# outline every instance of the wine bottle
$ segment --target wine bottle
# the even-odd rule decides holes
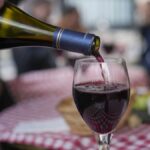
[[[58,49],[67,50],[69,51],[81,53],[87,55],[97,55],[98,53],[99,48],[100,44],[100,39],[99,37],[94,35],[95,34],[83,33],[74,31],[66,29],[65,29],[51,25],[48,24],[38,20],[27,14],[20,9],[18,8],[14,5],[8,2],[5,2],[4,6],[0,9],[0,49],[23,46],[42,46],[53,47]]]

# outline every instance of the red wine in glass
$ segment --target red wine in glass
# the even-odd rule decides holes
[[[78,60],[75,65],[75,69],[73,83],[73,95],[76,106],[81,115],[83,119],[90,128],[97,133],[98,137],[98,144],[100,150],[109,149],[113,131],[116,128],[128,105],[130,92],[130,87],[129,78],[125,61],[121,58],[105,58],[105,63],[101,56],[96,56],[96,59],[91,57]],[[113,67],[118,67],[123,74],[118,73]],[[87,71],[84,71],[85,67],[87,68]],[[99,75],[102,74],[103,78]]]
[[[121,117],[123,112],[125,111],[128,104],[129,96],[129,87],[123,84],[115,83],[107,83],[107,84],[103,82],[98,81],[100,82],[83,83],[75,85],[73,89],[73,94],[76,105],[80,113],[84,120],[89,126],[91,129],[98,133],[104,134],[106,133],[110,133],[117,125]]]

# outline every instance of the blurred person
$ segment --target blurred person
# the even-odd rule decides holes
[[[86,32],[87,30],[83,25],[81,21],[80,15],[77,9],[78,8],[76,8],[72,6],[65,6],[62,12],[62,18],[59,23],[59,27],[60,26],[63,28],[71,29],[72,30],[82,32]],[[71,52],[63,52],[64,56],[64,58],[65,56],[67,60],[67,64],[72,65],[70,66],[74,66],[74,63],[76,59],[82,56],[83,55]]]
[[[142,35],[145,42],[142,43],[147,43],[142,45],[144,45],[142,49],[143,53],[141,57],[141,59],[137,65],[134,65],[128,64],[128,70],[129,76],[131,83],[131,87],[139,87],[144,86],[149,87],[150,85],[149,74],[150,76],[150,0],[135,0],[136,4],[136,8],[135,11],[137,24],[139,25],[139,30],[141,34]]]
[[[143,38],[145,45],[144,43],[143,50],[143,54],[141,58],[141,63],[146,69],[149,75],[150,75],[150,0],[146,0],[140,1],[138,0],[137,3],[137,8],[138,16],[136,16],[140,18],[138,18],[139,28],[140,32]]]
[[[62,14],[62,19],[59,24],[61,27],[71,29],[77,31],[83,32],[87,31],[85,27],[82,25],[80,15],[78,11],[75,7],[69,6],[67,6],[63,9]]]
[[[131,86],[133,87],[137,87],[144,86],[149,87],[150,85],[149,75],[150,75],[150,40],[150,18],[149,20],[150,13],[150,9],[149,5],[150,0],[136,0],[136,5],[135,14],[136,14],[135,18],[137,22],[139,31],[143,37],[144,41],[142,41],[143,43],[142,49],[143,53],[141,56],[141,57],[138,64],[134,65],[128,64],[128,68],[129,76],[131,82]]]
[[[19,74],[35,70],[39,70],[43,69],[54,68],[56,67],[55,56],[55,50],[54,52],[53,48],[37,47],[21,47],[19,48],[14,48],[13,51],[13,56],[17,67],[18,73]],[[49,17],[51,14],[51,6],[52,8],[50,1],[46,0],[31,0],[33,1],[26,0],[28,1],[23,1],[20,5],[25,11],[34,17],[37,18],[42,21],[47,22]]]

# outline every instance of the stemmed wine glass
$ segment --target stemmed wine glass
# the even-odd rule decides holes
[[[92,130],[98,134],[99,140],[99,150],[109,150],[109,146],[111,138],[112,133],[118,124],[123,114],[127,108],[129,100],[130,92],[130,86],[128,74],[126,65],[125,61],[121,58],[106,58],[104,62],[99,62],[93,57],[88,57],[76,60],[74,71],[73,88],[73,95],[76,106],[83,119],[86,123]]]

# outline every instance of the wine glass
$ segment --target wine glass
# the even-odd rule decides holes
[[[129,100],[130,92],[130,85],[129,78],[125,61],[121,58],[104,58],[105,62],[99,62],[93,57],[88,57],[76,60],[75,65],[74,71],[73,88],[73,95],[76,106],[83,119],[86,123],[92,130],[98,134],[99,140],[99,150],[109,150],[109,146],[112,135],[112,133],[118,124],[123,114],[127,108]]]

